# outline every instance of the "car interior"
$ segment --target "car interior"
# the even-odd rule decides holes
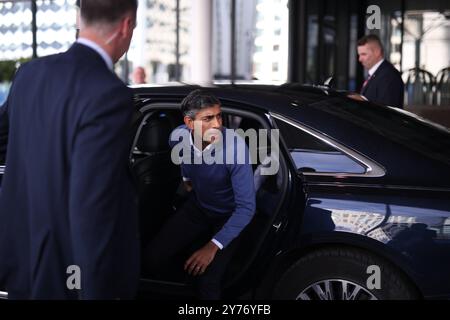
[[[137,124],[137,129],[130,157],[130,165],[138,187],[140,203],[140,226],[141,244],[144,248],[169,217],[174,214],[187,198],[187,192],[184,187],[179,166],[174,164],[171,160],[171,150],[168,143],[170,134],[174,129],[183,123],[183,118],[178,106],[172,105],[165,108],[160,105],[154,107],[150,105],[141,109],[142,114]],[[258,249],[262,244],[271,228],[281,206],[287,186],[287,168],[280,153],[280,168],[277,174],[265,176],[261,174],[262,159],[258,156],[256,161],[253,165],[256,194],[256,211],[252,220],[235,240],[237,246],[232,259],[227,268],[224,283],[224,287],[230,287],[241,277],[257,256]],[[268,128],[263,119],[255,115],[230,108],[222,107],[223,115],[223,124],[226,128],[243,130]],[[142,276],[143,280],[169,283],[188,284],[189,280],[180,268],[176,270],[170,270],[165,279],[156,279],[144,272]],[[270,143],[265,147],[270,149]]]

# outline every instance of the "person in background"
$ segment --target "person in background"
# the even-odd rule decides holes
[[[404,92],[404,84],[399,71],[389,62],[385,59],[383,46],[378,36],[370,34],[365,36],[358,40],[358,49],[359,61],[368,72],[368,76],[364,82],[361,89],[360,94],[353,94],[348,97],[362,101],[369,101],[380,104],[401,108],[403,108]]]
[[[144,68],[140,66],[139,66],[135,68],[133,72],[132,77],[133,84],[145,84],[146,82],[146,73]]]

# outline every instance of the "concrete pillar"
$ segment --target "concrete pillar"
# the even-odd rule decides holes
[[[212,9],[213,5],[212,0],[194,0],[192,3],[192,22],[191,35],[192,41],[190,46],[191,66],[191,82],[197,84],[208,85],[212,84],[213,77],[212,76],[212,30],[213,26],[212,22],[213,14]]]
[[[135,41],[136,45],[136,59],[134,67],[138,66],[147,67],[145,58],[146,54],[145,48],[146,44],[146,32],[150,32],[149,31],[146,25],[146,14],[148,10],[146,3],[147,2],[143,0],[138,0],[137,23],[137,27],[134,32],[134,36],[137,41]]]

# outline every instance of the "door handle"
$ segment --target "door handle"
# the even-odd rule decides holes
[[[272,225],[276,230],[275,232],[278,232],[280,227],[281,227],[282,223],[281,221],[277,223]]]

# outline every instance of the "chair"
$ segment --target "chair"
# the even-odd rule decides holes
[[[435,83],[435,79],[433,75],[429,72],[425,70],[418,68],[413,68],[403,73],[403,78],[405,82],[405,105],[411,106],[414,105],[433,105],[433,95]]]
[[[450,105],[450,66],[439,71],[436,77],[436,105],[442,106],[446,105]]]

